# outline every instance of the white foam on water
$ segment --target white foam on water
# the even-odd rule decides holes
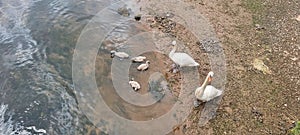
[[[10,115],[7,116],[7,112],[6,112],[8,108],[8,105],[1,104],[0,107],[0,134],[3,135],[13,135],[17,134],[22,135],[32,135],[32,133],[28,132],[24,127],[20,125],[15,124],[13,123],[16,123],[11,120],[12,116]],[[42,129],[39,129],[37,133],[46,133],[46,130]],[[5,116],[7,117],[9,118],[5,118]],[[34,125],[33,127],[35,127]]]
[[[11,120],[11,116],[5,123],[5,119],[4,116],[7,109],[7,105],[1,105],[0,108],[0,134],[8,134],[13,133],[14,125],[13,127]]]
[[[63,81],[62,77],[54,74],[48,73],[46,73],[42,70],[37,73],[35,84],[36,82],[38,85],[38,87],[34,88],[37,92],[37,94],[39,94],[47,96],[47,102],[49,106],[53,106],[57,108],[56,109],[51,115],[50,122],[51,124],[49,128],[52,128],[56,131],[53,131],[53,134],[55,134],[54,132],[58,132],[57,134],[75,134],[76,124],[79,120],[78,115],[80,112],[77,107],[77,104],[75,98],[68,94],[65,86],[62,86],[61,82],[56,81],[56,79]],[[48,90],[40,89],[40,87],[48,88]],[[45,67],[44,70],[50,70]],[[68,84],[68,82],[63,82],[64,84]],[[50,131],[49,134],[52,134]],[[69,86],[67,87],[71,87],[73,86]]]
[[[26,129],[33,130],[33,131],[38,133],[42,133],[46,134],[47,133],[46,130],[42,129],[36,129],[36,127],[34,126],[29,126],[31,127],[26,127]]]

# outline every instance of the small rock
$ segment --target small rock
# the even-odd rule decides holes
[[[172,73],[176,74],[179,70],[177,65],[176,64],[172,64],[171,67]]]
[[[172,68],[176,68],[177,67],[176,64],[172,64],[171,66]]]
[[[199,3],[200,5],[204,5],[206,4],[202,1],[200,1]]]
[[[226,107],[224,108],[227,113],[231,115],[233,112],[233,111],[230,107]]]
[[[285,53],[283,54],[286,58],[290,53],[287,51],[282,51]]]
[[[157,73],[152,74],[149,79],[148,83],[149,87],[149,91],[152,95],[152,97],[158,101],[160,101],[165,95],[165,93],[170,91],[170,89],[168,85],[168,83],[164,77],[163,74],[157,72]]]
[[[137,21],[140,21],[141,19],[141,15],[137,15],[133,18]]]
[[[194,106],[194,108],[198,108],[200,106],[200,102],[198,100],[194,100],[194,104],[193,102]]]
[[[298,21],[300,21],[300,15],[298,15],[295,19]]]
[[[286,107],[289,105],[285,104],[283,105]]]
[[[178,71],[177,67],[176,69],[175,67],[172,72],[172,73],[176,74]]]
[[[291,58],[291,60],[296,61],[299,59],[296,57],[293,58]]]
[[[261,71],[265,74],[271,74],[272,72],[269,68],[269,67],[265,65],[263,61],[259,59],[254,59],[253,63],[251,64],[255,67],[254,68]]]
[[[256,29],[255,27],[256,30],[261,30],[265,29],[265,28],[258,24],[255,24]]]
[[[119,13],[117,14],[119,14],[126,17],[130,16],[130,11],[131,9],[130,8],[122,7],[120,8],[119,8],[117,12]]]

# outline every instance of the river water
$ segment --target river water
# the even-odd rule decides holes
[[[0,52],[1,56],[0,61],[0,100],[1,104],[0,111],[0,134],[6,135],[15,133],[28,134],[82,134],[87,132],[87,127],[92,125],[79,110],[73,90],[71,75],[71,68],[72,54],[75,47],[77,38],[81,30],[94,15],[106,6],[110,4],[109,0],[92,1],[74,0],[67,1],[63,0],[0,0]]]

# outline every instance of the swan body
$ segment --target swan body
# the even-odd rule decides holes
[[[181,67],[190,66],[199,66],[199,62],[198,64],[192,57],[185,53],[177,53],[179,52],[175,53],[175,52],[177,48],[176,41],[173,41],[172,44],[174,46],[172,50],[169,54],[169,58],[175,63]]]
[[[150,61],[146,61],[146,63],[144,63],[138,66],[137,69],[137,70],[142,71],[144,71],[148,69],[149,67]]]
[[[115,55],[116,56],[120,58],[124,58],[123,59],[130,57],[129,56],[127,53],[123,52],[118,52],[114,50],[113,51],[112,49],[111,54],[112,59]]]
[[[205,102],[209,101],[219,96],[224,92],[222,91],[217,89],[213,86],[212,85],[208,85],[208,82],[210,82],[212,77],[213,77],[214,73],[212,71],[210,72],[209,72],[204,82],[201,87],[198,87],[195,92],[195,95],[197,99],[202,101]]]
[[[129,81],[130,86],[136,91],[140,89],[141,88],[140,84],[136,81],[134,81],[133,77],[131,81]]]
[[[147,59],[146,58],[145,56],[144,56],[138,56],[131,59],[133,62],[142,62]]]

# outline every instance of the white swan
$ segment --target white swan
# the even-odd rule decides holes
[[[144,63],[138,66],[137,69],[137,70],[142,71],[144,71],[148,69],[149,67],[150,61],[147,60],[146,63]]]
[[[181,67],[188,66],[199,66],[199,62],[198,64],[192,57],[185,53],[175,53],[175,52],[177,48],[177,46],[176,41],[173,41],[172,44],[174,46],[170,53],[169,54],[169,58],[175,63]]]
[[[146,58],[145,56],[144,56],[138,56],[131,59],[133,62],[142,62],[147,59]]]
[[[195,92],[195,95],[197,99],[202,101],[205,102],[209,101],[215,98],[216,97],[220,96],[223,92],[224,91],[219,90],[214,87],[210,85],[208,85],[209,81],[210,83],[214,74],[212,71],[210,71],[207,76],[204,82],[201,87],[198,87]]]
[[[141,88],[140,84],[136,81],[135,82],[133,77],[130,82],[129,80],[129,83],[134,90],[136,91],[140,89]]]
[[[111,54],[112,59],[115,55],[116,56],[120,58],[124,58],[122,59],[127,58],[130,56],[126,53],[124,52],[118,52],[114,50],[113,51],[112,49]]]

